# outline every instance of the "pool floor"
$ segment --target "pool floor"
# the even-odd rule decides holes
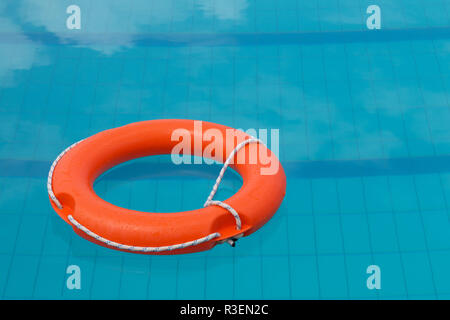
[[[0,3],[0,225],[0,299],[450,299],[450,49],[450,5],[448,1],[375,1],[382,11],[381,30],[368,30],[366,9],[373,1],[218,0],[148,1],[77,1],[82,13],[81,31],[66,29],[67,8],[72,1],[20,1]],[[153,256],[125,253],[107,249],[80,238],[51,208],[46,189],[47,174],[53,160],[67,146],[100,131],[140,120],[182,118],[216,122],[240,129],[279,129],[279,157],[287,175],[287,194],[279,210],[269,222],[257,232],[238,241],[235,248],[221,244],[207,252],[173,256]],[[131,163],[105,175],[96,183],[95,190],[102,198],[120,206],[148,211],[167,212],[201,208],[221,166],[186,167],[179,170],[166,158],[157,157]],[[229,172],[216,199],[226,199],[239,189],[241,180]],[[81,270],[81,289],[69,289],[67,268],[73,264]],[[369,288],[370,265],[380,268],[380,288]]]

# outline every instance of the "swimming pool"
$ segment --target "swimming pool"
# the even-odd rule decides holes
[[[449,1],[401,0],[308,0],[209,0],[135,1],[128,3],[116,0],[39,1],[23,0],[0,3],[0,290],[2,299],[240,299],[450,299],[450,130],[448,124],[450,117],[450,5]],[[268,224],[251,236],[240,240],[235,248],[221,245],[207,252],[177,256],[140,256],[102,248],[78,237],[51,209],[46,191],[46,177],[52,161],[67,146],[99,131],[136,121],[163,118],[184,118],[205,120],[243,129],[257,128],[280,129],[280,159],[287,174],[287,194],[280,209]],[[103,175],[95,185],[98,194],[117,205],[142,210],[169,212],[201,207],[221,166],[176,167],[165,157],[153,157],[127,163]],[[367,30],[367,6],[375,4],[381,8],[381,30]],[[67,7],[74,3],[81,8],[81,29],[66,29]],[[225,199],[240,187],[240,178],[229,172],[217,198]],[[66,285],[68,265],[81,267],[81,290],[69,290]],[[367,266],[378,265],[381,271],[381,290],[367,288]]]

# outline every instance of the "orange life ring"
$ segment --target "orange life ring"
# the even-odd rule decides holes
[[[250,234],[265,224],[278,209],[285,195],[286,179],[284,171],[276,156],[261,143],[255,143],[259,149],[256,163],[240,163],[236,161],[229,165],[240,174],[244,183],[235,195],[222,202],[212,203],[201,209],[174,213],[148,213],[118,207],[101,199],[93,190],[93,184],[96,178],[110,168],[123,162],[140,157],[162,154],[170,154],[179,141],[173,141],[172,134],[176,129],[183,128],[188,131],[192,140],[199,139],[194,120],[176,120],[168,119],[138,122],[98,133],[66,149],[57,159],[52,166],[48,181],[48,187],[51,205],[61,218],[71,225],[76,233],[86,239],[100,245],[118,250],[148,254],[173,254],[195,252],[209,249],[218,243],[233,240]],[[210,122],[202,122],[202,130],[215,129],[226,135],[226,130],[233,130],[236,138],[216,146],[224,151],[211,157],[223,163],[227,158],[236,160],[241,153],[249,154],[251,147],[244,142],[254,138],[241,131]],[[260,156],[261,152],[266,152],[272,165],[275,160],[279,166],[275,174],[261,175],[261,169],[270,165],[261,161]],[[191,155],[203,156],[208,143],[201,136],[200,143],[194,143],[190,151]],[[241,141],[241,152],[234,149]],[[236,154],[230,155],[229,143]],[[238,213],[238,217],[232,215],[230,209]],[[238,218],[241,224],[237,227]]]

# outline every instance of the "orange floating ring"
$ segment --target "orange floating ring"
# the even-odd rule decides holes
[[[100,245],[117,250],[147,254],[176,254],[203,251],[211,248],[219,243],[228,242],[233,244],[236,239],[250,234],[264,225],[278,209],[285,195],[286,179],[284,171],[276,156],[258,140],[241,131],[214,123],[189,120],[153,120],[135,123],[98,133],[69,147],[60,154],[51,167],[47,184],[51,205],[61,218],[71,225],[76,233],[86,239]],[[204,156],[205,149],[211,146],[211,141],[204,141],[202,132],[213,128],[225,138],[231,129],[235,137],[224,142],[214,141],[215,149],[223,152],[212,152],[210,158],[225,164],[204,207],[198,210],[170,213],[148,213],[118,207],[101,199],[93,190],[94,181],[105,171],[125,161],[146,156],[172,153],[179,140],[173,138],[173,132],[180,128],[186,131],[193,144],[189,150],[183,150],[187,154]],[[228,164],[237,171],[243,179],[243,184],[236,194],[223,202],[212,199]],[[252,146],[257,146],[256,161],[241,163],[239,158],[251,159]],[[262,174],[263,170],[271,166],[278,169],[270,174]],[[263,161],[261,154],[265,154],[270,161]],[[201,123],[201,131],[195,126]]]

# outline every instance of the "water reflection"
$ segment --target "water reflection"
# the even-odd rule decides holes
[[[10,32],[18,35],[21,46],[13,46],[7,43],[2,43],[0,40],[0,85],[4,87],[8,86],[13,86],[16,82],[14,75],[14,71],[26,70],[31,68],[33,66],[41,66],[48,65],[50,62],[48,58],[39,49],[40,46],[22,34],[22,27],[11,17],[6,14],[7,3],[1,2],[0,5],[0,32]]]
[[[136,1],[130,4],[122,1],[78,1],[82,8],[83,26],[80,31],[67,32],[65,25],[67,1],[41,2],[22,0],[13,5],[0,3],[0,47],[1,108],[9,114],[1,118],[5,124],[18,121],[18,125],[2,126],[2,142],[8,143],[19,136],[22,143],[33,145],[35,136],[39,135],[41,143],[54,151],[33,156],[48,160],[56,151],[77,140],[101,130],[133,121],[156,118],[193,118],[214,121],[242,128],[281,128],[281,160],[305,160],[357,159],[444,155],[450,152],[449,134],[445,123],[450,117],[448,106],[448,76],[449,28],[416,30],[406,28],[410,26],[423,27],[431,22],[418,10],[401,11],[400,4],[389,4],[384,9],[403,29],[371,33],[359,31],[353,17],[363,17],[361,5],[341,0],[341,9],[331,6],[299,3],[298,8],[288,1],[275,7],[245,0],[225,1]],[[300,14],[298,23],[280,32],[266,33],[265,22],[288,21],[296,9]],[[16,89],[27,87],[22,103],[17,97]],[[73,74],[73,82],[57,77],[65,74]],[[411,1],[411,8],[417,8],[420,2]]]
[[[245,18],[244,10],[248,7],[247,0],[219,1],[202,0],[194,2],[190,0],[166,1],[137,1],[129,2],[105,0],[92,1],[81,0],[76,3],[82,10],[82,29],[67,31],[65,20],[67,18],[66,9],[72,2],[68,1],[38,2],[32,0],[22,0],[18,6],[20,19],[27,24],[27,31],[33,31],[43,28],[47,31],[55,34],[63,43],[68,41],[73,43],[109,54],[116,52],[122,48],[132,46],[137,35],[142,32],[193,31],[185,26],[192,26],[194,18],[206,26],[212,26],[213,20],[224,20],[231,24]],[[105,33],[121,33],[114,38],[114,43],[106,46],[99,44],[105,37]],[[92,39],[89,34],[104,34],[103,37],[96,36]],[[205,32],[212,32],[206,28]]]

